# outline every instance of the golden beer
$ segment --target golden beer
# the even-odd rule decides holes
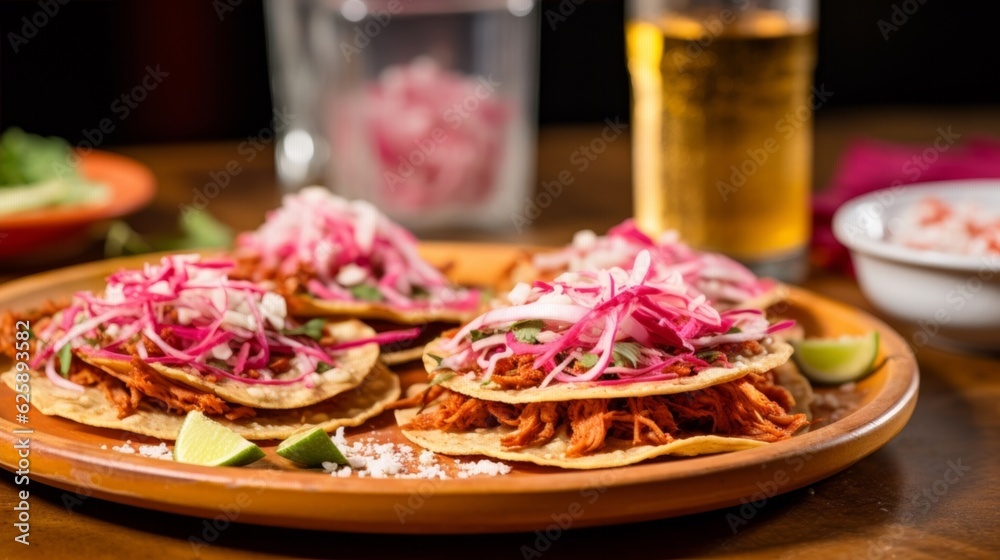
[[[772,262],[802,256],[809,234],[809,196],[811,179],[812,117],[811,83],[814,64],[815,27],[810,23],[792,23],[777,11],[752,11],[701,17],[668,14],[655,21],[630,20],[627,26],[628,63],[633,85],[633,161],[635,213],[639,227],[653,235],[668,229],[678,230],[683,240],[696,247],[725,253],[751,264]]]

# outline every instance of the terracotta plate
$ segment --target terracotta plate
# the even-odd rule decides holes
[[[917,365],[904,340],[883,323],[857,310],[794,288],[787,302],[779,304],[779,311],[801,322],[809,336],[831,336],[880,330],[882,343],[879,370],[849,390],[827,389],[819,392],[849,407],[845,414],[831,416],[829,409],[818,408],[815,429],[790,440],[739,452],[693,458],[667,458],[622,468],[580,472],[516,464],[511,475],[439,481],[332,477],[319,471],[298,470],[273,453],[276,441],[265,447],[269,457],[248,468],[190,466],[111,451],[128,438],[135,444],[152,442],[131,434],[89,427],[33,412],[27,425],[15,424],[15,394],[4,385],[0,394],[0,463],[8,470],[17,470],[14,429],[29,428],[31,479],[75,492],[147,508],[206,517],[237,511],[239,522],[303,528],[390,533],[456,533],[540,530],[569,515],[575,527],[637,521],[704,511],[793,490],[840,471],[883,446],[903,428],[915,405],[918,385]],[[0,308],[28,308],[48,298],[102,285],[102,276],[121,267],[138,265],[142,260],[133,258],[89,264],[35,276],[0,286]],[[425,244],[423,253],[435,263],[451,263],[450,273],[460,282],[492,284],[523,251],[506,245]],[[348,434],[388,441],[403,441],[388,412]],[[405,385],[423,377],[420,367],[399,367]]]
[[[42,249],[49,253],[51,245],[63,245],[76,239],[87,226],[98,221],[126,215],[148,204],[155,192],[155,179],[147,167],[134,160],[115,154],[99,151],[93,151],[80,158],[80,172],[89,179],[106,185],[110,192],[105,202],[99,204],[81,205],[62,208],[40,209],[0,218],[0,258],[31,254]]]

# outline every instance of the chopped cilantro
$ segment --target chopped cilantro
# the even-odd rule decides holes
[[[58,356],[60,364],[60,372],[63,378],[68,378],[72,356],[72,351],[71,347],[68,343],[62,346],[58,352]]]
[[[587,368],[592,368],[596,364],[598,360],[598,356],[593,353],[584,353],[581,357],[577,359],[577,363],[582,367]]]
[[[513,330],[514,336],[519,342],[532,344],[537,343],[537,336],[540,332],[541,329],[537,327],[522,327]]]
[[[429,386],[433,386],[449,380],[457,375],[453,372],[449,372],[441,375],[436,376],[430,381]]]
[[[416,298],[421,298],[425,299],[430,296],[430,292],[425,288],[421,286],[413,286],[411,292],[411,297]]]
[[[472,342],[475,342],[487,336],[486,332],[476,329],[470,331],[469,335]]]
[[[516,339],[522,343],[528,343],[532,344],[537,343],[537,337],[544,325],[543,320],[525,320],[514,323],[509,329],[514,334]]]
[[[635,342],[619,342],[614,344],[613,357],[615,365],[619,367],[637,367],[638,362],[641,355],[641,346]]]
[[[733,326],[724,334],[731,334],[740,333],[742,332],[740,328],[735,326]]]
[[[316,372],[321,374],[333,369],[334,366],[328,363],[324,362],[318,362],[316,368]]]
[[[231,366],[223,360],[214,359],[210,359],[207,361],[207,365],[226,371],[231,371]]]
[[[427,353],[426,355],[432,359],[436,361],[437,365],[440,365],[443,359],[442,357],[433,354]]]
[[[326,320],[321,318],[315,318],[298,327],[282,330],[282,334],[292,336],[299,335],[303,335],[318,341],[323,337]]]
[[[383,297],[378,288],[369,284],[359,284],[349,288],[350,291],[353,297],[358,300],[375,302],[383,300]]]
[[[715,350],[707,350],[695,354],[695,357],[703,360],[709,363],[713,363],[719,360],[723,356],[722,352]]]

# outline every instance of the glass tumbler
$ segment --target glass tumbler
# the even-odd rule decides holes
[[[825,100],[813,94],[812,81],[815,62],[816,0],[629,0],[626,33],[628,62],[632,85],[633,162],[635,214],[639,227],[653,236],[671,228],[693,247],[725,253],[746,263],[758,273],[788,281],[800,281],[806,273],[810,217],[809,200],[812,166],[812,111]]]
[[[534,178],[539,10],[534,0],[272,0],[267,3],[269,43],[275,107],[286,105],[295,118],[279,138],[276,155],[279,178],[288,190],[319,180],[344,197],[367,199],[393,218],[416,230],[462,227],[497,229],[513,227],[512,217],[529,194]]]

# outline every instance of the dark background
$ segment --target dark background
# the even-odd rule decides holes
[[[141,82],[149,63],[171,74],[143,103],[102,140],[105,145],[232,138],[255,134],[269,123],[270,107],[262,0],[169,1],[163,0],[69,0],[64,6],[57,0],[4,0],[0,2],[0,27],[3,37],[0,59],[0,129],[15,125],[37,133],[63,136],[76,144],[105,117],[115,117],[111,102]],[[836,93],[829,106],[1000,104],[1000,0],[870,0],[821,1],[817,82]],[[542,124],[599,121],[608,116],[628,115],[628,82],[624,59],[624,0],[584,0],[577,6],[569,0],[547,0],[542,3],[539,119]],[[553,27],[544,16],[546,10],[557,10],[575,6],[573,13]],[[877,21],[890,22],[895,10],[898,23],[905,14],[906,21],[885,40]],[[23,18],[46,20],[29,39]],[[235,5],[220,18],[217,9],[223,1]],[[43,4],[57,13],[42,18]],[[11,33],[27,39],[22,44]]]

